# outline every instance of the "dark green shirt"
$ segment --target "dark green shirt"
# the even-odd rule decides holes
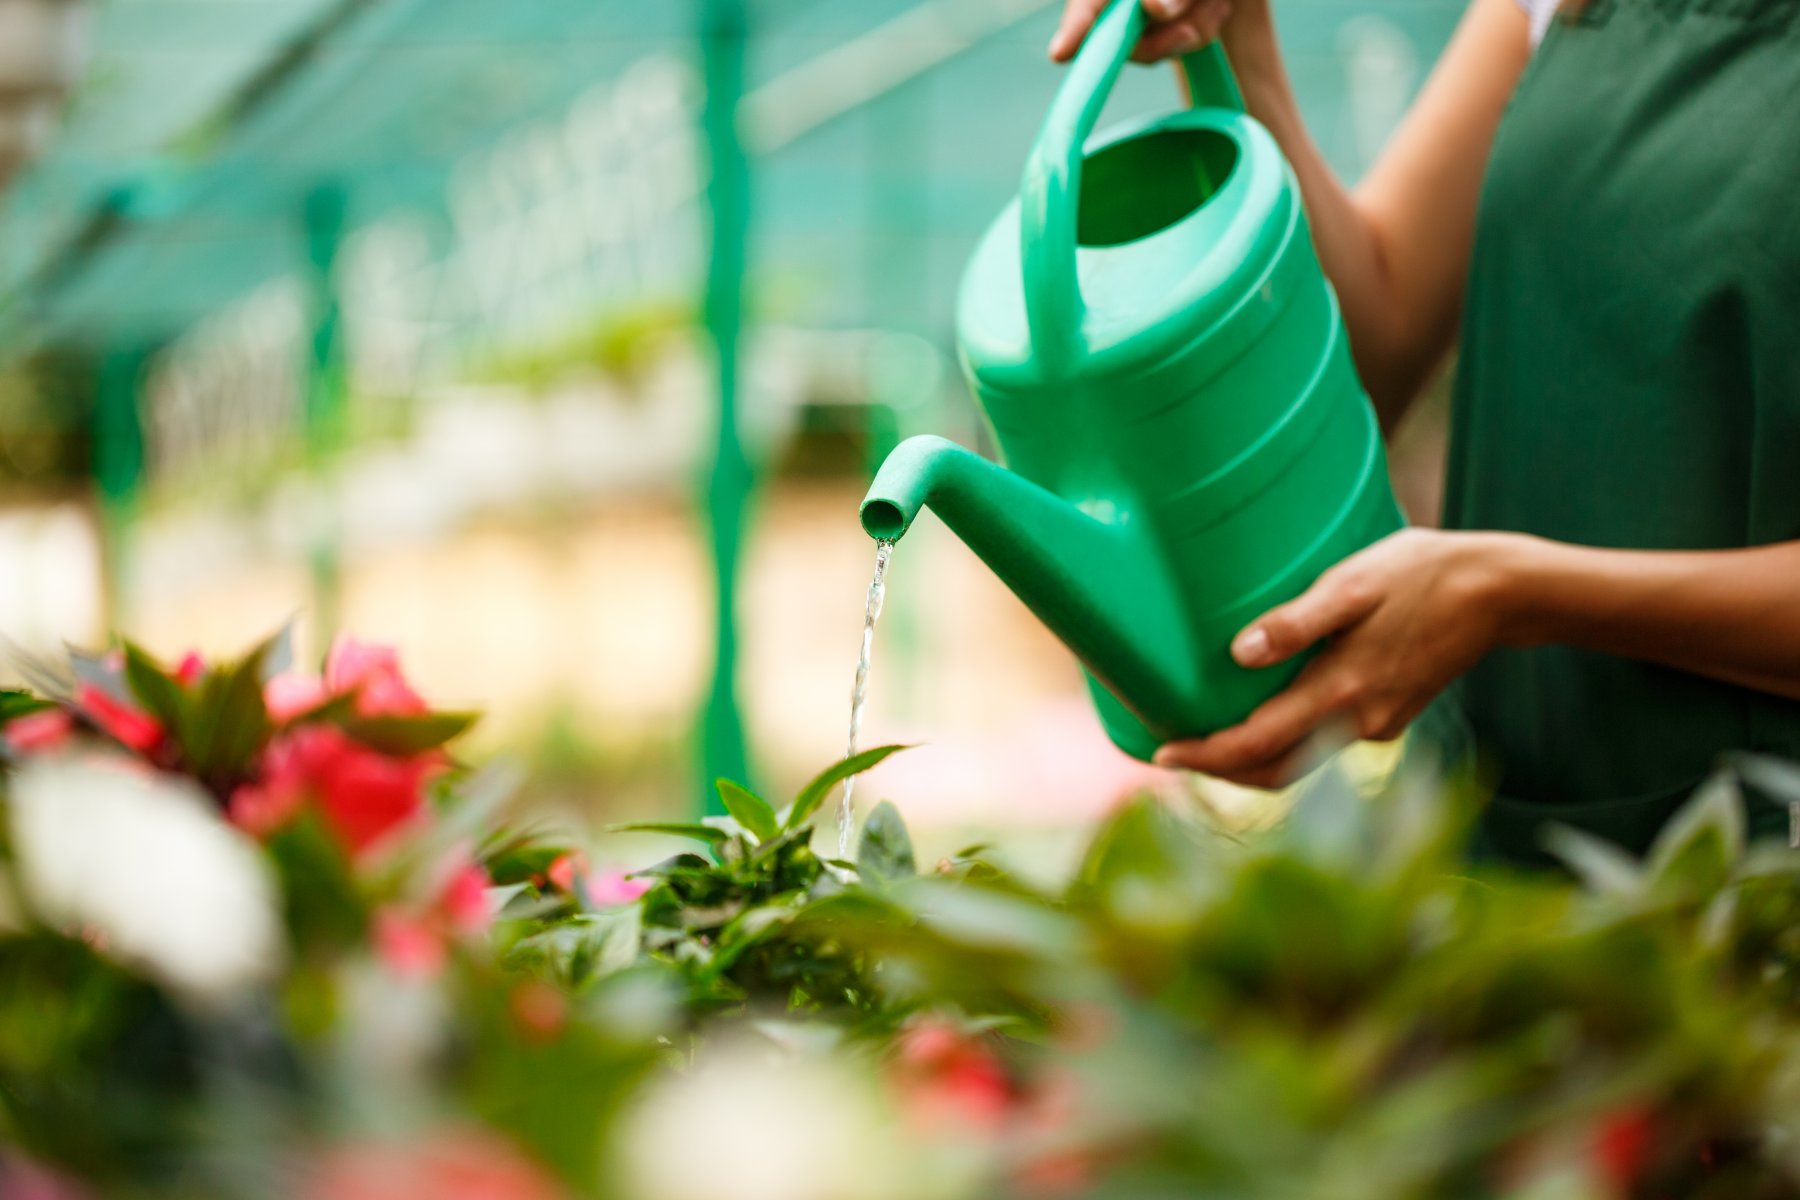
[[[1800,538],[1800,0],[1594,0],[1577,21],[1557,20],[1524,75],[1497,137],[1480,206],[1461,345],[1444,522],[1451,527],[1523,531],[1576,544],[1654,550],[1734,548]],[[1498,766],[1500,793],[1485,825],[1490,850],[1529,859],[1547,818],[1578,825],[1640,849],[1726,750],[1749,749],[1800,757],[1800,704],[1669,668],[1564,646],[1491,653],[1454,692],[1473,735]],[[1751,814],[1758,832],[1786,831],[1786,811],[1759,804]]]

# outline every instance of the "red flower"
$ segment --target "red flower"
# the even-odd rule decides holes
[[[33,752],[53,749],[65,742],[73,732],[73,720],[65,710],[51,707],[11,720],[0,732],[16,751]]]
[[[140,754],[149,755],[160,745],[165,732],[159,722],[127,702],[117,699],[91,683],[82,683],[77,691],[76,704],[82,714],[98,728],[128,748]]]
[[[577,875],[586,871],[585,861],[580,854],[566,853],[559,856],[550,864],[545,873],[549,882],[562,891],[574,893]]]
[[[928,1019],[915,1024],[901,1035],[896,1070],[903,1106],[914,1124],[926,1129],[996,1130],[1005,1120],[1014,1104],[1013,1088],[1001,1064],[985,1044],[941,1021]]]
[[[364,746],[333,725],[305,725],[276,738],[264,753],[262,782],[241,788],[232,798],[231,815],[245,829],[262,835],[273,831],[293,816],[309,798],[314,801],[350,854],[362,856],[423,815],[425,783],[440,765],[434,755],[394,758]]]
[[[205,674],[206,668],[204,661],[196,651],[189,650],[184,656],[175,672],[175,679],[184,686],[190,686],[196,682]]]
[[[1626,1108],[1615,1112],[1602,1119],[1595,1130],[1591,1146],[1591,1159],[1602,1179],[1622,1193],[1629,1189],[1641,1172],[1652,1145],[1654,1134],[1654,1123],[1649,1112],[1640,1108]]]

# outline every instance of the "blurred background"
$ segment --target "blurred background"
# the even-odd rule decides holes
[[[315,662],[334,630],[397,646],[419,689],[440,706],[486,709],[473,752],[521,757],[540,795],[596,818],[682,811],[721,773],[782,793],[841,754],[873,549],[854,516],[874,463],[900,437],[926,431],[992,449],[957,372],[950,328],[958,272],[980,231],[1015,192],[1025,153],[1060,76],[1045,58],[1058,0],[0,0],[0,635],[25,647],[96,643],[117,629],[171,660],[190,648],[230,655],[297,617],[302,657]],[[1063,827],[1156,776],[1111,749],[1088,711],[1072,660],[950,534],[927,520],[895,551],[863,742],[924,742],[882,767],[863,794],[893,797],[922,828]],[[1460,15],[1452,0],[1281,0],[1278,16],[1303,104],[1328,157],[1350,178],[1370,163]],[[1403,431],[1394,469],[1415,519],[1434,519],[1441,402]],[[1135,69],[1116,91],[1109,120],[1177,104],[1172,73]]]

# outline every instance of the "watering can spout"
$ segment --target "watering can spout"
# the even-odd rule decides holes
[[[1153,714],[1181,712],[1190,707],[1195,689],[1190,673],[1194,661],[1176,593],[1147,531],[1100,519],[1021,476],[938,436],[918,436],[901,443],[883,463],[862,505],[861,524],[872,538],[891,541],[902,537],[922,507],[930,507],[1079,658],[1114,696],[1131,696],[1133,714],[1146,728],[1134,732],[1132,750],[1145,755],[1178,730],[1162,728]],[[1130,720],[1121,704],[1118,719]]]

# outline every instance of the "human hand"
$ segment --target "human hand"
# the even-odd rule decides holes
[[[1158,765],[1186,768],[1257,788],[1282,786],[1303,767],[1314,733],[1336,727],[1359,739],[1392,740],[1441,690],[1500,642],[1510,617],[1507,594],[1508,556],[1522,540],[1510,535],[1408,529],[1387,537],[1327,571],[1301,596],[1266,613],[1244,629],[1233,642],[1232,654],[1241,666],[1261,669],[1285,661],[1326,638],[1331,640],[1284,691],[1263,704],[1241,724],[1200,739],[1167,744],[1155,755]]]
[[[1232,0],[1140,0],[1151,22],[1133,54],[1134,62],[1150,63],[1196,50],[1217,38],[1232,10]],[[1048,47],[1052,61],[1066,62],[1073,57],[1108,0],[1066,0],[1061,24]]]

